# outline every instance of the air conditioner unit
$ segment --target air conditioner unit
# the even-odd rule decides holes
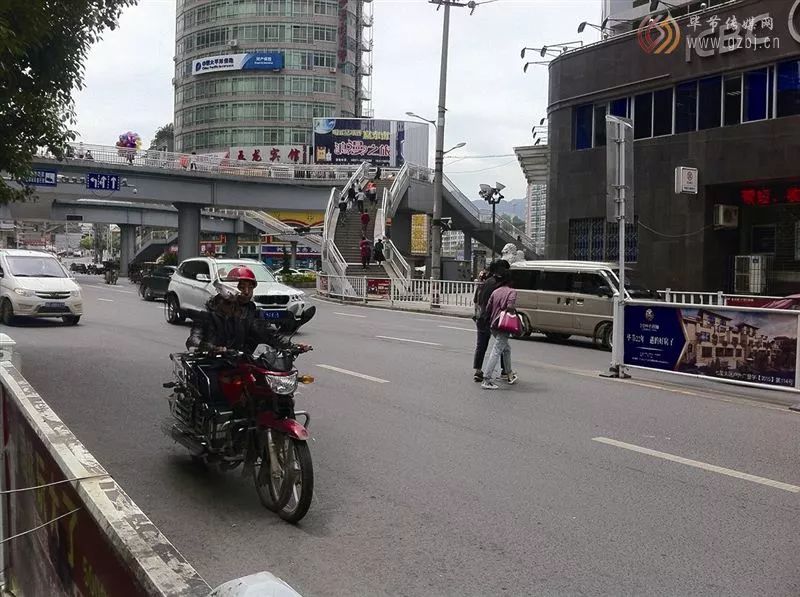
[[[734,270],[735,276],[734,285],[734,289],[736,293],[757,294],[762,294],[766,291],[768,272],[770,268],[772,259],[772,255],[740,255],[735,257]]]
[[[329,72],[332,74],[333,74],[337,73],[337,69],[335,68],[331,68]]]
[[[736,206],[720,204],[716,204],[714,207],[713,227],[720,229],[732,229],[738,227],[738,207]]]
[[[232,39],[228,41],[228,45],[231,47],[237,47],[239,44],[238,39]]]

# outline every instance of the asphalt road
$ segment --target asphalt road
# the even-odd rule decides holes
[[[127,283],[108,288],[97,278],[83,277],[86,314],[78,327],[29,322],[6,330],[19,343],[24,374],[124,488],[212,585],[266,568],[307,595],[800,595],[798,521],[800,470],[797,455],[800,415],[786,410],[790,395],[638,373],[628,382],[598,378],[597,372],[608,365],[608,354],[579,343],[559,345],[538,341],[512,342],[514,366],[521,378],[518,385],[487,393],[471,380],[471,353],[475,335],[470,321],[317,302],[318,315],[297,338],[316,347],[298,363],[318,381],[304,389],[297,406],[311,411],[316,492],[310,513],[296,528],[261,507],[249,478],[194,467],[183,449],[161,434],[159,426],[168,409],[161,383],[170,378],[169,352],[181,349],[189,328],[166,325],[160,303],[143,303]]]

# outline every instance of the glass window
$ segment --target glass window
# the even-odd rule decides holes
[[[574,122],[574,142],[576,150],[592,148],[592,130],[593,106],[590,104],[575,107],[573,116]]]
[[[695,131],[697,127],[697,80],[675,86],[675,134]]]
[[[629,98],[620,98],[622,99],[613,100],[610,104],[610,111],[611,115],[625,118],[629,118]]]
[[[800,60],[794,60],[777,64],[777,105],[776,116],[781,117],[800,114]]]
[[[652,136],[652,92],[635,96],[634,103],[634,138],[637,139],[647,138]]]
[[[743,111],[744,121],[748,121],[761,120],[767,118],[767,88],[768,78],[767,69],[760,69],[744,73],[744,107]]]
[[[522,269],[515,269],[511,268],[510,273],[513,288],[520,290],[537,290],[537,277],[538,271],[536,270]]]
[[[669,88],[654,92],[653,97],[653,136],[659,136],[672,134],[672,125],[673,89]]]
[[[606,114],[606,107],[605,103],[600,105],[595,105],[594,110],[594,147],[601,147],[606,145],[606,122],[605,118]]]
[[[555,292],[570,292],[572,287],[572,274],[568,272],[540,271],[538,278],[538,285],[540,290]]]
[[[741,120],[742,94],[742,79],[741,75],[734,75],[730,76],[726,76],[724,82],[724,98],[723,102],[724,118],[723,122],[725,126],[735,125],[740,124]]]
[[[701,79],[698,84],[698,129],[703,130],[720,126],[721,120],[721,93],[722,83],[720,77],[712,77]]]

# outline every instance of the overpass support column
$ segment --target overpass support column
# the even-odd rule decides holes
[[[173,204],[178,211],[178,258],[179,262],[191,257],[198,256],[200,240],[201,220],[201,208],[200,204],[182,203]]]
[[[129,272],[129,265],[135,254],[136,232],[136,226],[131,224],[124,224],[119,225],[120,231],[120,268],[119,275],[122,277],[127,277]]]
[[[464,241],[463,256],[464,254],[463,260],[471,262],[472,260],[472,240],[469,234],[464,230]]]
[[[234,259],[238,257],[238,235],[234,233],[226,234],[225,253],[225,257]]]
[[[296,265],[298,241],[291,241],[290,246],[291,246],[290,259],[290,267],[295,269]]]

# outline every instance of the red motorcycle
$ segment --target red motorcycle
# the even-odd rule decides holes
[[[172,354],[175,381],[163,384],[173,392],[169,397],[171,416],[163,426],[164,432],[189,450],[193,458],[206,464],[214,464],[224,471],[243,465],[242,476],[251,473],[262,504],[288,522],[295,523],[304,517],[310,506],[313,493],[313,468],[308,442],[310,417],[306,411],[295,411],[294,395],[299,383],[308,384],[314,381],[311,376],[300,375],[294,367],[294,360],[302,351],[298,348],[283,350],[269,349],[257,356],[235,351],[220,353],[193,352]]]

